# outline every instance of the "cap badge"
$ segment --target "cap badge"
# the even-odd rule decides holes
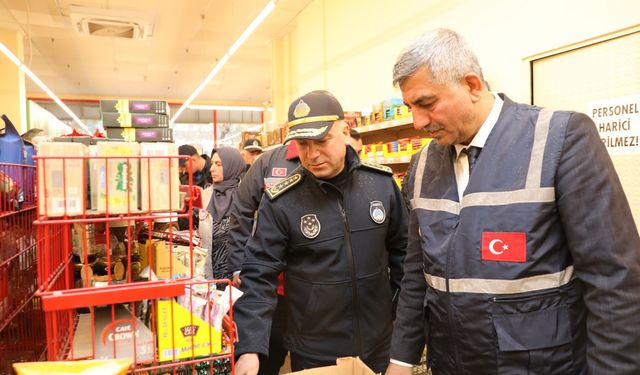
[[[254,139],[252,145],[257,147],[258,145],[259,147],[258,142],[258,141]]]
[[[372,201],[370,204],[370,215],[373,221],[378,224],[382,224],[384,221],[386,217],[386,213],[383,205],[381,201]]]
[[[321,227],[319,220],[315,214],[308,214],[301,217],[301,222],[300,226],[302,233],[306,238],[313,239],[317,237],[320,231]]]
[[[297,105],[296,106],[293,112],[294,116],[297,118],[303,117],[308,115],[310,111],[310,107],[301,99]]]

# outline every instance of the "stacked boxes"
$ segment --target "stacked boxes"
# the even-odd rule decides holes
[[[139,156],[139,144],[131,142],[99,142],[96,146],[96,154],[98,158],[90,160],[91,200],[91,207],[98,212],[120,213],[135,212],[138,208],[138,158],[128,158]],[[123,158],[99,158],[117,156]]]
[[[103,126],[106,132],[107,138],[112,139],[133,142],[173,142],[172,130],[169,126],[169,107],[167,101],[138,101],[121,99],[119,100],[101,100],[100,107],[102,114]]]

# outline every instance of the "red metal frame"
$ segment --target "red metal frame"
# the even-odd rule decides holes
[[[174,374],[182,367],[195,371],[197,366],[206,366],[213,373],[216,361],[225,360],[234,372],[234,342],[236,337],[231,310],[222,320],[224,352],[213,352],[213,339],[209,329],[209,342],[193,342],[177,357],[173,348],[171,358],[160,360],[159,350],[158,323],[172,327],[171,348],[179,344],[174,328],[178,327],[172,303],[169,320],[157,321],[156,315],[161,302],[179,296],[189,310],[194,311],[197,301],[205,301],[204,311],[213,310],[213,292],[219,283],[231,284],[229,280],[203,280],[179,279],[139,281],[134,276],[134,263],[145,259],[147,265],[156,265],[162,253],[155,254],[155,246],[149,245],[158,237],[166,239],[168,248],[168,275],[174,275],[174,269],[179,266],[173,256],[173,245],[180,243],[179,236],[170,227],[168,233],[157,233],[153,227],[153,219],[188,219],[188,267],[190,275],[194,275],[194,251],[193,208],[202,205],[199,188],[193,186],[193,168],[191,160],[187,161],[190,186],[179,187],[178,181],[169,181],[169,196],[178,188],[185,196],[183,208],[175,207],[170,201],[168,212],[156,212],[152,206],[152,178],[150,165],[154,159],[166,160],[170,177],[175,159],[187,156],[40,156],[34,158],[41,173],[30,172],[33,177],[42,178],[32,186],[47,186],[47,163],[58,163],[61,167],[63,212],[55,216],[47,211],[47,189],[40,189],[37,195],[38,203],[31,199],[29,224],[34,230],[37,246],[31,246],[32,257],[38,259],[31,281],[31,289],[38,292],[26,304],[37,305],[41,320],[40,332],[47,337],[38,341],[46,347],[48,360],[71,360],[122,356],[123,346],[116,338],[105,354],[104,337],[96,334],[98,328],[96,317],[104,321],[104,311],[110,311],[110,321],[104,331],[115,338],[126,333],[116,332],[119,322],[133,322],[133,356],[136,360],[131,369],[133,373],[161,369],[171,369]],[[88,203],[83,200],[81,214],[71,215],[67,210],[68,173],[73,173],[84,181],[89,181],[91,161],[103,162],[105,176],[109,176],[110,160],[123,161],[125,180],[129,180],[134,165],[140,167],[147,163],[147,210],[132,207],[130,196],[138,193],[125,181],[127,202],[125,212],[113,210],[109,203],[110,193],[107,180],[105,191],[106,208],[101,213],[88,210]],[[148,340],[139,349],[138,330],[150,331],[154,348],[150,354]],[[119,241],[111,224],[120,221],[126,221],[125,233],[119,232],[126,240]],[[196,288],[207,290],[206,297],[184,296],[185,291]],[[66,161],[81,160],[82,170],[67,171]],[[198,329],[192,312],[189,323],[181,334]],[[124,278],[117,279],[115,265],[118,261],[125,270]],[[79,346],[73,342],[83,335],[88,335],[88,344]],[[97,277],[93,274],[99,265],[104,265],[103,274]],[[103,246],[103,258],[92,252],[99,246]],[[196,352],[199,346],[209,347],[208,352]],[[90,286],[99,279],[103,287]],[[212,325],[211,314],[207,313],[207,324]],[[131,318],[121,319],[124,310]],[[148,246],[135,245],[139,241],[146,242]],[[80,197],[87,197],[89,192],[84,190]],[[148,356],[141,360],[140,353]],[[228,305],[232,303],[230,295]]]

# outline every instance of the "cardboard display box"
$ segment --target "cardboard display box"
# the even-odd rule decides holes
[[[344,357],[336,359],[336,365],[314,368],[291,373],[289,374],[302,375],[376,375],[366,364],[356,357]]]
[[[155,346],[153,334],[144,324],[121,305],[115,305],[114,309],[115,317],[112,318],[112,308],[94,308],[94,333],[91,332],[92,314],[80,314],[76,331],[73,340],[73,347],[69,354],[75,359],[91,358],[100,359],[133,358],[135,346],[136,358],[136,363],[148,363],[154,361]]]
[[[181,207],[179,183],[179,173],[178,158],[170,158],[142,158],[140,163],[141,177],[141,207],[143,211],[179,211]],[[140,143],[141,156],[178,156],[178,146],[172,143]]]
[[[208,355],[211,353],[220,353],[222,349],[222,336],[221,331],[212,327],[208,322],[193,314],[172,299],[170,300],[159,300],[157,303],[157,323],[158,353],[159,361],[172,361],[175,355],[175,360]]]
[[[102,113],[103,127],[130,127],[141,128],[160,127],[165,128],[169,126],[169,116],[162,114],[129,113],[120,114],[122,113]]]
[[[134,100],[121,99],[117,100],[100,100],[100,108],[101,112],[130,113],[152,113],[169,114],[169,107],[167,101],[156,101]]]
[[[105,128],[107,138],[112,139],[123,140],[129,142],[173,142],[172,129],[168,128]]]
[[[38,206],[39,215],[46,215],[52,217],[67,215],[79,215],[83,213],[86,190],[86,172],[82,172],[87,161],[83,159],[62,159],[66,157],[82,157],[88,155],[88,147],[81,143],[46,143],[39,144],[38,155],[44,157],[57,157],[55,158],[38,160]]]
[[[96,158],[90,160],[90,171],[91,207],[98,212],[105,212],[116,213],[138,212],[138,168],[139,160],[135,158],[127,159],[126,156],[139,156],[139,144],[131,142],[100,142],[95,147],[96,156],[119,156],[123,158],[105,159]]]

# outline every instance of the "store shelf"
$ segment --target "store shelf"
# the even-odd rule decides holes
[[[411,156],[400,156],[396,157],[388,157],[370,158],[363,159],[365,160],[385,165],[390,164],[400,164],[409,163],[411,159]]]
[[[412,117],[405,117],[407,118],[402,118],[368,125],[355,128],[361,134],[382,130],[385,130],[400,127],[407,127],[412,125],[413,121]]]

